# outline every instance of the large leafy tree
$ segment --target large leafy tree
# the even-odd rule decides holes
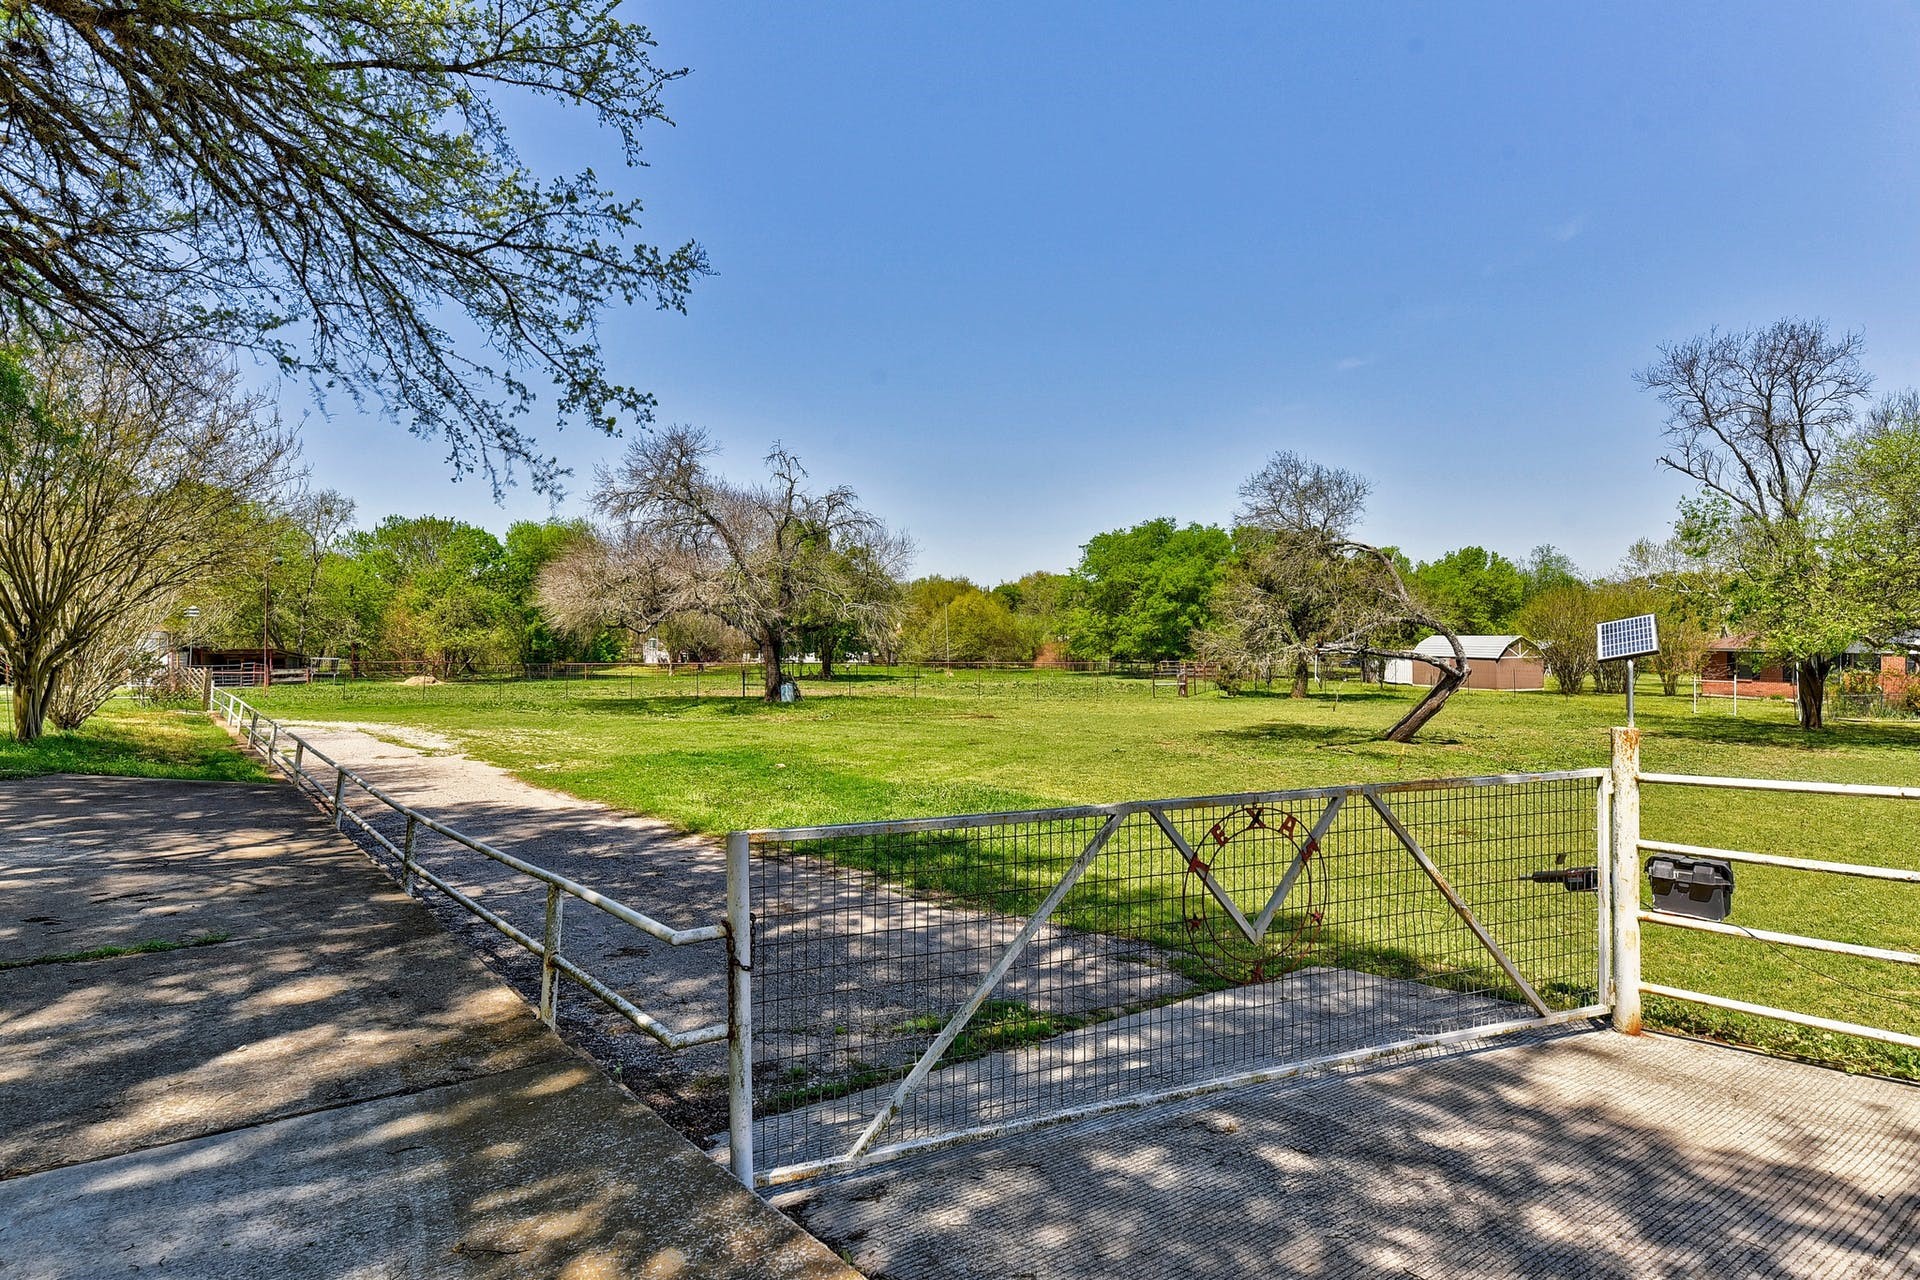
[[[639,164],[641,126],[664,119],[661,91],[683,72],[657,65],[648,29],[620,19],[614,0],[461,0],[430,6],[370,0],[221,0],[135,4],[14,0],[0,8],[0,321],[38,336],[80,336],[112,352],[156,352],[208,338],[252,349],[329,390],[376,404],[447,446],[455,471],[480,470],[497,484],[524,465],[537,486],[554,487],[560,473],[521,424],[539,379],[550,381],[556,418],[612,430],[620,419],[650,421],[654,398],[611,378],[598,350],[596,326],[609,302],[647,301],[678,310],[707,264],[696,243],[665,250],[637,241],[641,205],[592,173],[542,175],[524,161],[504,122],[504,102],[556,102],[599,128],[630,167]]]
[[[22,741],[38,738],[57,690],[83,664],[93,667],[90,683],[116,666],[113,653],[165,618],[184,593],[246,553],[247,514],[282,485],[293,447],[259,399],[244,394],[232,369],[203,347],[164,378],[78,343],[0,348],[0,656],[9,668],[14,733]]]
[[[1462,633],[1503,634],[1513,625],[1514,617],[1528,596],[1527,574],[1504,556],[1475,545],[1449,552],[1434,561],[1420,564],[1413,572],[1413,586]]]
[[[906,654],[914,660],[932,662],[1031,661],[1037,648],[1030,629],[1023,627],[1002,591],[985,592],[970,580],[935,577],[923,578],[907,585],[903,592],[902,644]]]
[[[1076,653],[1121,659],[1169,659],[1189,652],[1192,634],[1210,622],[1209,604],[1232,548],[1230,534],[1216,526],[1192,524],[1181,527],[1170,519],[1162,518],[1094,536],[1084,547],[1069,590],[1068,636]]]
[[[1863,429],[1840,449],[1830,478],[1835,532],[1854,560],[1864,566],[1856,581],[1882,621],[1881,630],[1905,632],[1920,628],[1920,394],[1910,390],[1887,399],[1875,408]]]
[[[787,678],[782,667],[801,631],[824,616],[874,603],[854,598],[864,588],[886,592],[913,548],[861,505],[850,487],[816,488],[796,455],[777,444],[766,457],[767,479],[759,483],[736,483],[711,466],[714,447],[705,432],[678,426],[632,443],[618,467],[602,471],[595,492],[595,507],[617,526],[623,562],[608,566],[633,581],[658,619],[676,613],[705,613],[748,635],[760,646],[766,699],[776,700]]]
[[[1871,381],[1860,362],[1861,335],[1830,333],[1820,321],[1784,319],[1761,329],[1732,333],[1713,332],[1660,348],[1659,358],[1637,377],[1668,409],[1663,465],[1693,479],[1700,490],[1683,511],[1682,530],[1693,552],[1726,571],[1729,622],[1755,631],[1796,673],[1801,727],[1820,728],[1826,676],[1849,643],[1874,629],[1873,611],[1860,589],[1862,566],[1843,540],[1836,540],[1824,482],[1833,454],[1852,437]]]
[[[445,672],[456,673],[511,660],[518,651],[521,612],[510,590],[505,549],[490,531],[450,518],[389,516],[369,531],[353,534],[347,547],[387,593],[380,621],[378,648],[395,656],[430,662]]]

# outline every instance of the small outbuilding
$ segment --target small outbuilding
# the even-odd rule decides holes
[[[1545,667],[1538,652],[1524,637],[1516,635],[1463,635],[1459,638],[1469,665],[1469,674],[1462,688],[1513,691],[1538,691],[1544,689]],[[1388,666],[1388,682],[1430,687],[1437,682],[1439,671],[1427,663],[1411,660],[1399,660],[1398,670],[1391,659]],[[1415,645],[1415,653],[1436,657],[1450,657],[1453,650],[1444,636],[1432,636]],[[1401,680],[1393,680],[1396,674],[1404,676]]]

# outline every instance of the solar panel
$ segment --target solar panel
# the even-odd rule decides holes
[[[1598,658],[1601,662],[1638,657],[1658,653],[1659,647],[1655,616],[1648,614],[1600,623],[1597,627]]]

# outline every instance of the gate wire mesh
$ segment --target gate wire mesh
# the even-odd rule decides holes
[[[755,1161],[770,1172],[843,1156],[1078,860],[1086,866],[875,1145],[874,1150],[1190,1086],[1258,1069],[1536,1016],[1536,1012],[1365,797],[1372,790],[1388,806],[1546,1005],[1563,1011],[1598,1002],[1600,919],[1596,894],[1533,875],[1597,866],[1597,770],[1499,780],[1266,794],[979,818],[947,825],[756,833],[752,843]],[[1223,899],[1253,926],[1304,848],[1310,853],[1268,928],[1251,941]],[[1335,792],[1345,800],[1315,847],[1313,833]],[[1191,862],[1154,818],[1156,808],[1193,854]],[[1107,842],[1089,859],[1082,856],[1111,820]]]

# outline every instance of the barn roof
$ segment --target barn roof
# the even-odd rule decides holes
[[[1497,660],[1506,655],[1512,647],[1524,641],[1524,637],[1517,635],[1461,635],[1459,639],[1467,660]],[[1415,652],[1423,656],[1450,657],[1453,650],[1445,637],[1437,635],[1421,641],[1415,646]]]

